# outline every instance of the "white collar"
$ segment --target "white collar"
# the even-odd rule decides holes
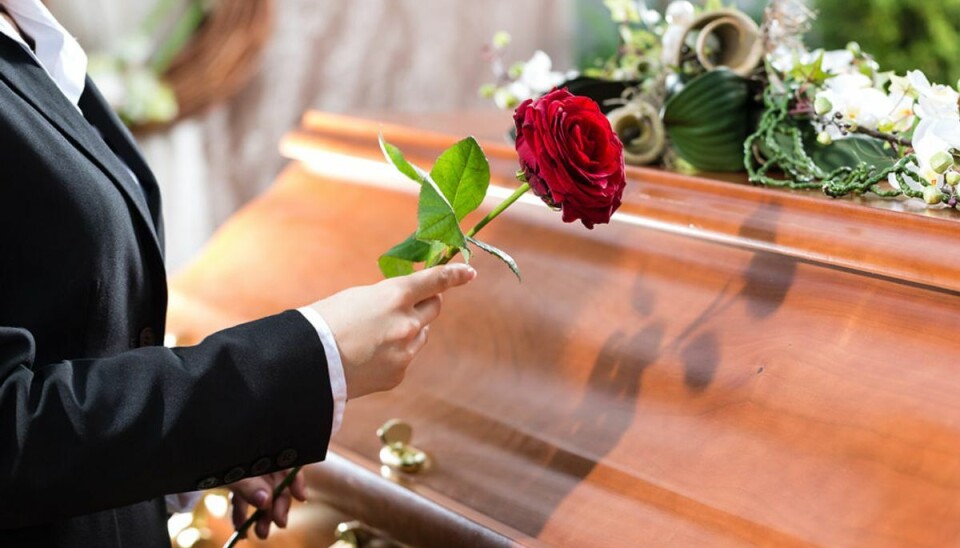
[[[77,105],[84,89],[87,66],[87,57],[77,41],[53,16],[40,0],[0,0],[1,4],[24,33],[33,39],[36,51],[31,50],[16,30],[4,18],[0,17],[0,32],[20,43],[38,62],[50,76],[61,91],[72,104]]]

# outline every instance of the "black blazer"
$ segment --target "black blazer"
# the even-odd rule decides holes
[[[333,405],[323,346],[311,324],[295,310],[216,333],[195,347],[168,349],[158,346],[163,339],[167,293],[158,187],[132,139],[89,80],[78,111],[18,43],[0,34],[0,546],[74,546],[121,547],[168,546],[163,494],[194,490],[323,459],[329,439]],[[139,186],[129,177],[128,167],[138,176]]]

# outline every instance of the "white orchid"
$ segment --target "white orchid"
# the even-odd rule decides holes
[[[669,4],[665,12],[665,17],[668,23],[672,26],[684,26],[692,23],[696,16],[696,9],[690,1],[682,0],[677,0]]]
[[[818,114],[832,119],[838,115],[847,123],[872,130],[893,131],[905,131],[911,128],[914,120],[913,111],[913,99],[905,94],[888,94],[877,88],[872,79],[859,72],[841,74],[828,79],[823,89],[816,94],[816,103],[830,108],[818,108]],[[844,136],[840,129],[834,125],[819,128],[823,123],[817,122],[818,130],[826,130],[833,140]]]
[[[523,66],[520,76],[506,88],[507,93],[519,102],[539,96],[550,91],[562,83],[568,78],[566,74],[552,70],[552,61],[548,54],[538,49]],[[502,106],[500,108],[510,108]]]
[[[913,144],[917,159],[919,177],[928,183],[936,185],[943,182],[944,175],[954,166],[953,150],[960,150],[960,117],[947,119],[922,119],[914,133]]]
[[[506,110],[513,109],[522,101],[540,96],[550,91],[564,82],[576,76],[576,72],[563,73],[552,70],[552,61],[548,54],[538,49],[527,62],[522,64],[522,68],[516,78],[505,85],[491,90],[492,97],[499,108]]]
[[[673,56],[674,52],[679,51],[682,42],[685,36],[685,30],[694,20],[696,16],[696,9],[690,2],[682,0],[671,2],[667,8],[665,14],[665,19],[668,24],[662,38],[662,61],[667,64],[674,62]]]
[[[777,48],[768,58],[772,66],[781,73],[788,73],[798,66],[809,65],[815,62],[822,57],[821,64],[821,69],[833,76],[861,73],[855,63],[856,58],[852,52],[846,49],[840,50],[829,50],[818,49],[811,51],[803,49],[799,50],[783,46]]]
[[[911,188],[923,191],[925,200],[931,204],[939,203],[943,196],[940,190],[944,183],[954,185],[958,180],[954,153],[960,150],[960,93],[948,86],[933,83],[920,71],[909,71],[905,77],[892,76],[890,87],[891,95],[915,99],[914,112],[920,120],[913,134],[912,143],[917,162],[910,166],[912,174],[904,179]]]
[[[955,118],[960,119],[960,110],[958,110],[958,102],[960,102],[960,94],[953,88],[939,84],[931,84],[923,72],[914,70],[907,73],[907,80],[911,90],[915,92],[918,98],[915,110],[917,115],[922,119],[934,119]]]

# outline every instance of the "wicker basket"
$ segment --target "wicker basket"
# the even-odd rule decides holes
[[[247,83],[258,67],[261,54],[273,28],[274,12],[274,0],[219,0],[215,8],[207,17],[187,44],[177,55],[162,78],[173,88],[179,105],[178,117],[167,124],[153,124],[136,127],[136,131],[151,131],[163,128],[179,120],[201,112],[213,105],[229,98]]]

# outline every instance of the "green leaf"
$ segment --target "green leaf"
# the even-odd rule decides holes
[[[417,239],[433,242],[440,242],[453,247],[462,248],[466,247],[466,241],[453,208],[431,177],[426,176],[421,187],[418,208],[418,228],[416,234]]]
[[[493,246],[475,239],[467,237],[467,240],[481,249],[493,255],[503,261],[517,277],[519,281],[523,282],[521,276],[518,266],[513,258],[505,252]]]
[[[476,209],[482,202],[486,194],[490,181],[490,168],[486,157],[478,142],[472,137],[468,137],[449,148],[438,158],[430,174],[448,201],[452,205],[458,220],[461,220],[468,214]]]
[[[387,161],[403,174],[420,185],[426,176],[426,172],[408,162],[399,148],[387,142],[382,133],[379,136],[379,141],[380,147]]]
[[[807,82],[817,87],[822,86],[831,75],[822,68],[825,53],[821,53],[816,59],[806,64],[798,64],[790,71],[789,76],[794,79],[801,82]]]
[[[897,160],[897,155],[880,140],[867,136],[854,135],[843,139],[837,139],[831,145],[825,146],[818,143],[814,139],[806,144],[812,159],[822,170],[829,172],[841,167],[855,167],[861,164],[872,166],[879,171],[892,166]]]
[[[663,116],[664,124],[671,142],[681,158],[699,170],[714,171],[743,171],[743,144],[751,131],[750,116],[752,105],[748,81],[729,70],[720,68],[696,77],[666,102]]]
[[[415,263],[426,261],[430,255],[433,247],[430,243],[417,240],[414,234],[404,241],[390,249],[380,257],[378,262],[381,271],[386,278],[394,277],[413,273]]]

